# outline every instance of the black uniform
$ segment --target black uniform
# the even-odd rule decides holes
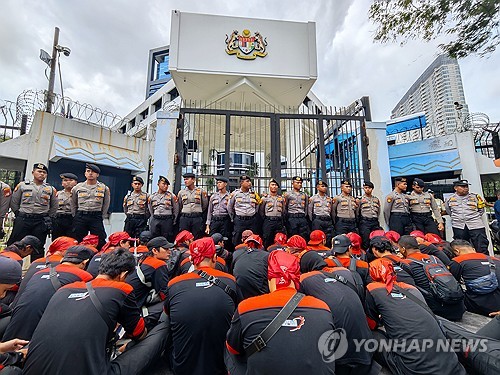
[[[268,273],[268,261],[269,253],[263,250],[245,247],[235,251],[233,255],[233,273],[236,279],[238,301],[241,301],[247,298],[264,294],[269,293],[269,289],[267,277]]]

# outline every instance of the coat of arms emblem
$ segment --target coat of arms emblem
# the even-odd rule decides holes
[[[252,36],[250,30],[245,29],[240,36],[238,30],[234,30],[231,35],[226,35],[226,53],[230,55],[236,54],[237,58],[248,60],[254,60],[257,56],[264,57],[267,55],[266,49],[267,43],[267,38],[262,37],[260,33],[256,32]]]

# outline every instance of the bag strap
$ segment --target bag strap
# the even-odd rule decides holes
[[[197,270],[196,272],[198,275],[206,280],[222,289],[225,293],[229,295],[235,304],[237,303],[236,300],[236,294],[234,290],[217,277],[213,276],[202,270]]]
[[[487,258],[489,262],[490,271],[494,272],[494,271],[496,268],[496,266],[491,259],[490,255],[489,257],[488,255]]]
[[[136,271],[137,275],[142,284],[144,284],[146,287],[151,288],[152,284],[151,282],[146,282],[145,276],[140,266],[143,263],[140,263],[135,266]]]
[[[424,302],[414,295],[408,292],[402,288],[396,287],[396,291],[398,291],[405,296],[421,307],[425,309],[438,323],[440,326],[440,322],[439,320],[434,313],[425,302]]]
[[[276,333],[285,321],[288,319],[300,302],[305,295],[299,292],[296,292],[279,312],[275,317],[259,335],[249,345],[244,348],[247,358],[254,354],[254,353],[259,352],[264,349],[269,341]]]
[[[352,272],[356,272],[357,270],[356,261],[358,261],[354,258],[351,258],[350,260],[349,267],[348,269]]]
[[[342,275],[338,275],[334,273],[323,271],[321,271],[324,275],[335,279],[336,280],[347,286],[351,289],[359,296],[359,291],[355,284],[354,284],[348,280],[343,276]]]
[[[109,329],[109,330],[113,329],[115,324],[113,322],[109,316],[109,315],[105,310],[101,302],[97,296],[93,287],[90,281],[85,284],[91,301],[94,306],[101,317],[107,325]]]
[[[331,258],[333,262],[334,262],[336,266],[340,267],[344,267],[342,263],[335,257],[333,257]]]
[[[57,272],[54,266],[50,263],[49,264],[49,269],[50,269],[49,273],[49,277],[52,285],[55,290],[57,291],[62,285],[59,279],[58,280]]]

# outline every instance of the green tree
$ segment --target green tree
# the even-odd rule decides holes
[[[369,12],[369,18],[374,21],[377,26],[374,39],[383,43],[395,41],[399,38],[413,39],[420,38],[427,41],[431,40],[444,33],[451,37],[451,41],[440,45],[441,49],[450,56],[456,58],[462,58],[475,53],[481,56],[491,54],[500,42],[499,23],[500,1],[496,0],[376,0],[371,6]],[[401,44],[405,43],[404,39]]]

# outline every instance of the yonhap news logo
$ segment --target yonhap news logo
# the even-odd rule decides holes
[[[334,330],[329,330],[323,333],[320,337],[318,343],[318,349],[322,356],[323,362],[330,363],[343,357],[346,353],[348,348],[348,344],[346,332],[343,328],[339,328]]]

